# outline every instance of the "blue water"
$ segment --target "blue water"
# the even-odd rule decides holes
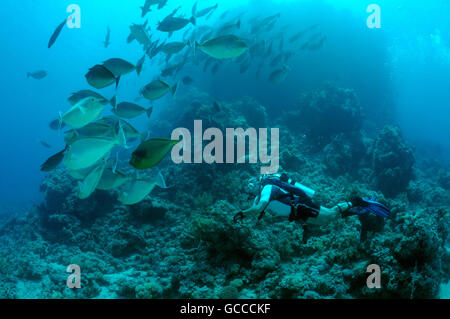
[[[250,73],[245,74],[221,72],[214,77],[197,72],[196,77],[205,88],[220,98],[247,95],[253,96],[278,111],[289,107],[302,90],[330,80],[356,89],[363,105],[372,112],[371,116],[378,116],[378,108],[386,106],[393,113],[409,139],[420,146],[434,146],[448,156],[450,147],[449,102],[450,64],[449,35],[450,23],[445,14],[449,8],[449,1],[378,1],[382,9],[382,29],[369,30],[365,24],[368,15],[364,10],[371,1],[228,1],[220,4],[219,14],[229,8],[244,9],[253,15],[282,12],[282,18],[277,26],[289,25],[290,34],[299,29],[317,22],[328,37],[327,45],[320,52],[298,52],[290,63],[293,70],[283,85],[274,86],[266,81],[256,81]],[[70,1],[18,1],[6,0],[1,3],[0,15],[2,47],[0,52],[2,100],[1,104],[2,124],[0,128],[2,151],[0,166],[0,203],[7,206],[38,201],[39,197],[38,186],[42,176],[38,166],[52,153],[38,144],[37,139],[44,139],[56,150],[63,147],[61,135],[48,129],[47,123],[68,106],[66,99],[71,92],[89,87],[83,77],[89,67],[111,57],[119,57],[136,62],[142,54],[137,43],[126,44],[131,22],[140,22],[140,7],[142,1],[134,0],[124,2],[78,0],[77,4],[82,8],[82,29],[64,29],[53,48],[47,50],[48,39],[62,18]],[[139,79],[133,74],[121,85],[120,97],[130,94],[158,72],[147,64],[144,75]],[[150,14],[150,25],[154,24],[178,5],[172,0],[164,10]],[[38,69],[46,69],[49,75],[41,81],[26,78],[26,73]],[[107,24],[111,29],[111,46],[105,50],[102,46]],[[182,1],[183,7],[180,12],[189,15],[193,1]],[[101,91],[107,96],[113,96],[113,87]],[[216,2],[200,1],[201,9]],[[207,23],[213,26],[218,13]]]
[[[268,65],[271,59],[266,60],[261,77],[257,80],[255,73],[261,60],[256,57],[247,72],[239,73],[239,65],[228,64],[213,75],[210,71],[202,72],[203,63],[186,65],[176,76],[164,78],[171,86],[187,75],[194,79],[194,87],[218,101],[238,101],[245,96],[251,97],[266,108],[269,119],[283,121],[286,113],[295,110],[302,94],[331,83],[338,87],[354,89],[364,112],[364,136],[375,140],[386,123],[399,126],[406,142],[413,146],[417,166],[429,158],[438,163],[435,167],[444,168],[450,163],[450,23],[448,18],[449,0],[377,0],[381,10],[381,29],[369,29],[366,23],[369,14],[366,9],[373,0],[198,0],[198,8],[202,9],[219,2],[219,7],[210,19],[199,18],[196,27],[188,25],[192,29],[205,25],[215,28],[241,14],[242,29],[238,31],[244,39],[251,40],[253,35],[247,32],[250,19],[280,13],[280,18],[271,30],[265,33],[267,43],[276,38],[273,56],[278,52],[279,39],[284,37],[284,50],[294,53],[288,64],[290,70],[285,81],[275,84],[268,81],[268,76],[274,68]],[[148,19],[153,39],[166,39],[166,35],[156,30],[157,23],[179,6],[178,16],[190,17],[194,0],[168,0],[167,6],[161,10],[154,9],[142,20],[140,7],[145,0],[112,1],[108,0],[40,0],[3,0],[0,4],[0,38],[2,42],[0,53],[1,86],[0,152],[0,217],[23,211],[44,200],[39,189],[42,179],[49,174],[40,171],[41,165],[48,157],[65,148],[63,131],[50,130],[48,123],[70,107],[67,98],[75,91],[89,89],[97,91],[109,99],[116,95],[119,101],[134,101],[143,86],[157,78],[166,65],[159,56],[151,60],[147,58],[141,76],[133,72],[121,78],[118,91],[113,86],[100,90],[95,90],[86,82],[85,75],[89,68],[110,58],[122,58],[134,64],[143,56],[143,49],[136,41],[130,44],[126,41],[132,23],[142,24]],[[443,194],[449,194],[444,182],[435,180],[431,173],[421,180],[423,169],[409,190],[405,188],[399,197],[384,195],[395,203],[395,209],[413,214],[422,210],[426,202],[438,198],[433,211],[449,203]],[[301,50],[299,43],[289,44],[287,40],[299,31],[313,25],[327,38],[323,47],[314,51]],[[164,117],[175,106],[173,97],[167,96],[154,103],[154,112],[150,122],[144,115],[132,122],[141,131],[147,130],[150,125],[163,123]],[[66,8],[74,2],[81,8],[81,29],[64,28],[53,47],[48,50],[47,43],[54,30],[68,14]],[[309,174],[308,181],[331,188],[324,180],[333,178]],[[48,75],[42,80],[27,78],[26,73],[44,69]],[[180,84],[176,96],[181,100],[189,91],[189,86]],[[108,25],[112,31],[109,48],[102,46]],[[182,41],[182,30],[176,33],[169,41]],[[440,189],[421,196],[426,187]],[[135,102],[149,108],[150,103],[143,99]],[[365,180],[359,182],[368,189],[373,186]],[[310,155],[306,149],[298,158],[303,159]],[[188,192],[182,196],[193,199],[197,195]],[[220,20],[221,14],[229,10],[226,20]],[[341,189],[327,189],[328,195],[333,191],[339,193]],[[50,149],[44,147],[40,141],[50,144]],[[441,292],[441,296],[448,296],[448,292]],[[448,291],[448,284],[441,289]],[[214,198],[223,199],[217,193]],[[414,205],[409,212],[409,204]]]

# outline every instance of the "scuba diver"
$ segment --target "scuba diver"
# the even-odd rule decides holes
[[[372,214],[383,218],[391,218],[391,212],[386,206],[378,202],[375,197],[369,198],[354,197],[350,200],[339,204],[331,208],[327,208],[316,204],[312,201],[315,191],[295,181],[286,174],[266,176],[261,176],[259,180],[251,179],[249,183],[249,189],[257,194],[252,206],[248,209],[237,213],[234,217],[234,222],[244,218],[246,215],[254,213],[259,214],[258,221],[264,216],[266,209],[268,209],[277,215],[288,217],[290,222],[299,220],[311,225],[324,225],[339,217],[343,218],[355,215],[359,217],[362,225],[361,238],[363,240],[371,223],[367,216]]]

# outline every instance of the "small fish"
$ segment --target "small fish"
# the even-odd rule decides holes
[[[67,19],[65,19],[55,30],[50,39],[48,44],[48,48],[51,48],[57,39],[61,32],[63,28],[67,21]]]
[[[101,95],[93,91],[89,90],[80,90],[80,91],[72,93],[72,94],[68,99],[69,102],[72,106],[76,104],[80,101],[87,97],[91,97],[89,96],[95,97],[99,99],[101,104],[105,105],[111,102]]]
[[[136,70],[136,67],[132,64],[125,60],[118,58],[112,58],[105,61],[101,64],[113,74],[115,78],[118,78],[135,70]]]
[[[289,43],[292,43],[297,41],[303,37],[307,31],[308,30],[304,30],[300,31],[293,36],[289,39]]]
[[[217,33],[219,35],[226,35],[234,31],[236,30],[234,29],[240,29],[241,27],[241,21],[240,19],[236,22],[228,23],[222,26]]]
[[[178,53],[186,47],[186,43],[182,42],[173,42],[165,44],[161,47],[161,51],[164,53],[169,55]]]
[[[283,59],[284,55],[285,54],[281,53],[279,54],[270,62],[270,66],[273,67],[277,66],[277,65],[281,64],[281,63]]]
[[[280,69],[278,69],[272,72],[269,77],[269,81],[275,84],[284,81],[287,75],[287,74],[290,70],[290,68],[286,66],[284,66]]]
[[[147,14],[147,13],[151,12],[151,9],[152,1],[150,1],[146,0],[144,6],[140,7],[142,11],[141,17],[144,18]]]
[[[62,161],[64,157],[66,151],[68,147],[67,145],[63,150],[53,155],[46,160],[41,166],[40,170],[44,172],[48,172],[53,170],[57,168]]]
[[[97,186],[97,189],[102,190],[111,190],[116,189],[123,185],[130,178],[120,171],[116,169],[110,168],[106,168],[104,171],[102,176]]]
[[[244,41],[233,35],[227,35],[225,36],[220,36],[207,41],[202,44],[195,42],[194,50],[200,50],[212,57],[218,59],[230,59],[239,57],[247,51],[248,47]]]
[[[73,129],[65,132],[66,136],[65,135],[64,141],[69,145],[73,144],[77,139],[88,137],[93,138],[114,138],[115,133],[114,126],[109,124],[110,123],[105,123],[100,120],[89,124],[80,129],[75,130]]]
[[[106,163],[105,159],[104,162],[99,165],[92,170],[89,174],[83,181],[78,183],[78,191],[77,196],[81,199],[85,199],[89,197],[90,197],[97,187],[99,183],[105,169],[107,161]]]
[[[167,94],[170,90],[172,93],[172,95],[175,95],[177,88],[177,84],[171,87],[171,86],[164,82],[160,80],[155,80],[148,84],[141,90],[141,94],[147,99],[152,101],[160,98]]]
[[[27,78],[31,77],[39,80],[45,78],[47,76],[47,72],[44,70],[40,70],[38,71],[32,72],[28,72],[27,74]]]
[[[117,87],[119,78],[116,79],[116,78],[113,73],[103,66],[101,65],[95,65],[94,67],[90,68],[88,72],[85,76],[86,79],[88,83],[92,86],[97,89],[101,89],[111,85],[111,84],[116,83],[116,87]]]
[[[218,4],[215,5],[207,8],[206,8],[202,10],[198,11],[195,10],[195,13],[193,13],[193,16],[196,16],[194,17],[199,18],[205,16],[211,12],[218,8]]]
[[[104,43],[104,47],[107,48],[110,44],[110,29],[108,25],[107,30],[107,32],[105,40],[103,43]]]
[[[190,77],[189,76],[185,76],[182,80],[182,82],[186,85],[191,85],[189,84],[193,83],[194,80]]]
[[[150,117],[152,113],[153,109],[152,107],[146,109],[136,104],[128,102],[122,102],[113,108],[112,112],[119,117],[124,118],[131,119],[136,117],[142,114],[146,113],[147,117],[151,118]]]
[[[127,39],[127,43],[131,43],[135,40],[142,45],[143,45],[145,50],[147,50],[151,45],[151,37],[147,28],[148,20],[145,23],[140,25],[136,24],[132,24],[130,27],[130,33]]]
[[[123,191],[119,195],[118,199],[122,204],[127,205],[134,205],[140,202],[146,198],[152,191],[156,186],[164,189],[167,188],[163,177],[160,172],[156,177],[149,179],[142,179],[136,178],[132,180],[125,186]]]
[[[144,54],[142,58],[137,62],[136,67],[136,71],[138,75],[139,76],[142,70],[143,65],[145,61],[146,55]]]
[[[167,5],[168,0],[160,0],[158,6],[158,10],[160,10],[165,7],[166,3]]]
[[[49,124],[50,129],[55,130],[59,130],[65,127],[65,124],[64,123],[60,123],[59,120],[60,119],[56,119],[52,121]]]
[[[85,126],[99,117],[105,106],[100,103],[101,100],[98,98],[90,96],[83,99],[76,104],[64,114],[60,114],[60,123],[64,123],[69,126],[76,129]]]
[[[46,142],[42,140],[39,140],[39,143],[43,146],[50,149],[51,147],[52,149],[52,146]]]
[[[160,138],[152,138],[142,143],[132,154],[132,158],[130,161],[130,163],[134,168],[142,170],[151,168],[158,165],[179,141],[175,140]]]
[[[94,165],[111,152],[111,151],[116,145],[120,145],[120,139],[121,138],[117,137],[113,139],[101,138],[82,138],[77,140],[67,148],[63,161],[64,166],[70,170],[79,170],[84,169],[90,167]]]
[[[164,20],[160,22],[157,28],[160,31],[169,33],[169,39],[173,33],[174,32],[182,29],[190,23],[191,23],[195,26],[196,25],[196,21],[195,17],[191,17],[189,20],[184,18],[174,17],[172,15],[168,15]]]

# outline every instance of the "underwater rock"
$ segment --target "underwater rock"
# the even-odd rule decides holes
[[[398,127],[390,126],[385,126],[375,142],[373,153],[373,167],[378,187],[388,196],[394,196],[401,192],[405,191],[409,183],[414,177],[413,167],[415,163],[415,159],[412,148],[405,142]]]
[[[360,167],[362,160],[368,156],[366,148],[361,135],[358,131],[353,133],[347,134],[341,133],[334,137],[330,144],[327,145],[323,150],[326,166],[330,175],[335,176],[346,174],[356,175]]]
[[[441,186],[442,187],[447,190],[450,190],[450,172],[447,170],[440,170],[438,177],[438,180]]]
[[[362,109],[357,98],[354,90],[339,88],[330,84],[321,89],[315,90],[302,94],[296,110],[286,114],[283,118],[289,128],[293,132],[304,133],[311,144],[313,144],[320,149],[332,141],[332,139],[341,133],[358,132],[362,125],[363,120],[362,113]]]

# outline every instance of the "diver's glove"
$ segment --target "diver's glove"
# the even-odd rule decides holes
[[[242,211],[238,212],[238,213],[234,215],[233,222],[236,223],[237,223],[237,222],[240,218],[241,220],[244,219],[245,216],[243,212]]]

